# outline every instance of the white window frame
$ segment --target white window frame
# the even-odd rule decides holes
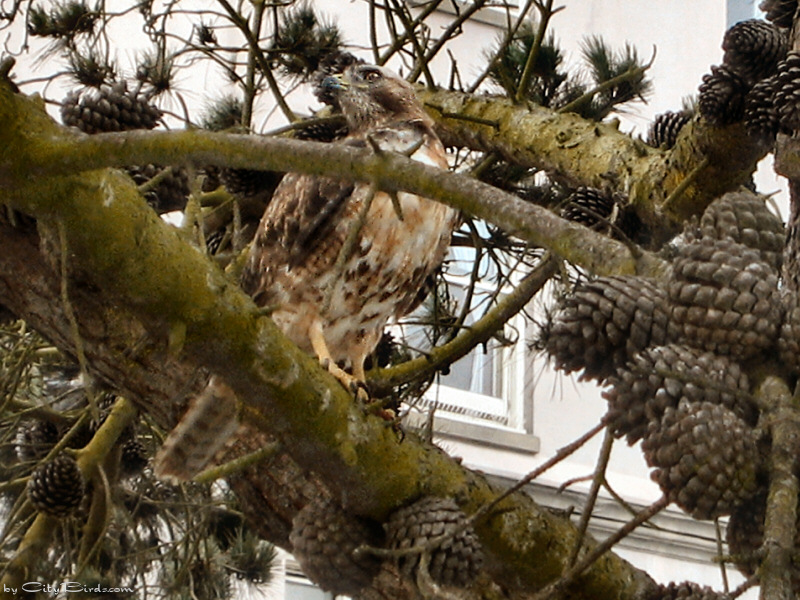
[[[498,395],[491,396],[438,383],[434,384],[425,394],[417,406],[411,408],[405,416],[406,421],[413,426],[426,426],[429,418],[433,418],[433,429],[439,436],[468,440],[493,447],[510,448],[520,452],[533,454],[539,451],[540,443],[538,438],[533,435],[533,404],[528,344],[531,334],[527,320],[521,313],[509,320],[509,333],[517,337],[510,346],[495,347],[492,351],[497,352],[494,365],[498,370],[495,375],[494,386],[500,379]],[[479,411],[468,407],[478,407],[482,404],[496,404],[501,402],[505,405],[505,420],[499,411],[487,411],[483,417]],[[452,285],[466,287],[469,283],[469,276],[448,276],[447,280]],[[484,351],[479,345],[471,352],[479,354]],[[489,286],[482,286],[479,281],[476,286],[489,290]],[[465,397],[470,402],[464,403]]]

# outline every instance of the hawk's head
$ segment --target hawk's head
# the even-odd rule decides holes
[[[347,121],[351,133],[356,133],[366,128],[390,121],[428,118],[417,99],[412,85],[386,68],[365,64],[354,64],[345,69],[341,75],[325,77],[321,87],[335,93]]]

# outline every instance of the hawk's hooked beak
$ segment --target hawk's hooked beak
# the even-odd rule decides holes
[[[349,86],[349,82],[343,79],[343,74],[337,74],[335,75],[330,75],[325,77],[322,82],[321,87],[326,90],[337,91],[341,91],[347,89]]]

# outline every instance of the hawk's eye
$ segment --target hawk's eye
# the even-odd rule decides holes
[[[363,73],[363,79],[368,82],[374,82],[379,80],[382,78],[382,74],[376,70],[368,70]]]

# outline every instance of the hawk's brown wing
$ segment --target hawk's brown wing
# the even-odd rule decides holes
[[[275,269],[282,265],[291,269],[306,264],[312,255],[328,242],[337,222],[337,218],[347,203],[356,186],[351,182],[330,178],[294,173],[289,173],[284,178],[275,193],[259,225],[247,263],[241,277],[241,283],[244,291],[253,296],[257,303],[262,305],[268,302],[269,290]]]
[[[365,197],[367,185],[334,178],[289,172],[283,179],[274,194],[259,225],[249,257],[241,278],[241,286],[260,306],[272,302],[272,285],[278,268],[284,268],[290,271],[307,269],[319,275],[332,267],[346,234],[338,227],[343,220],[348,221],[348,203],[355,194],[354,204]],[[393,122],[370,132],[370,143],[380,151],[406,153],[411,153],[433,134],[418,118],[407,121]],[[368,145],[364,139],[350,138],[342,143],[358,147]],[[304,277],[313,277],[309,271]]]

